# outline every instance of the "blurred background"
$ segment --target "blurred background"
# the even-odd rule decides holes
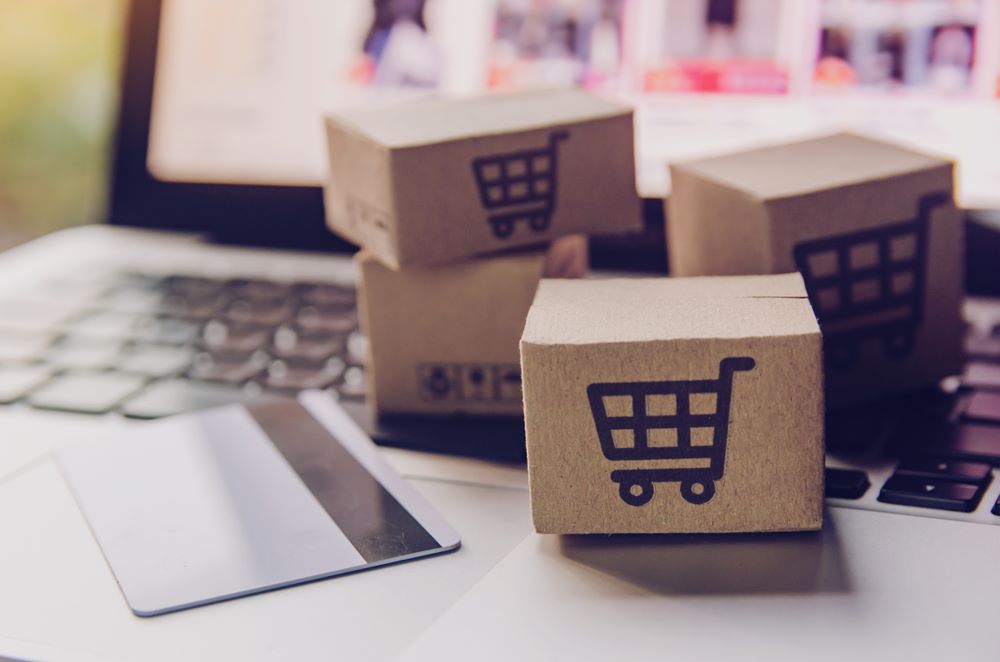
[[[115,105],[123,6],[118,0],[0,0],[0,249],[64,226],[102,220],[106,193],[106,175],[109,153],[109,138]]]
[[[580,85],[630,100],[639,107],[639,188],[645,196],[667,193],[665,161],[842,127],[867,130],[961,158],[959,197],[967,206],[1000,206],[1000,163],[993,148],[1000,144],[1000,0],[169,0],[169,22],[197,21],[211,29],[195,30],[156,66],[168,74],[169,95],[158,85],[148,168],[159,179],[254,180],[315,185],[322,177],[323,160],[318,111],[333,106],[381,102],[419,93],[467,94],[544,85]],[[120,0],[0,0],[0,247],[8,247],[57,228],[103,219],[124,11]],[[192,113],[190,109],[220,108],[256,94],[287,104],[266,116],[276,130],[246,130],[224,113]],[[295,45],[316,43],[308,57],[295,60]],[[281,81],[278,87],[257,85],[266,77]],[[252,41],[236,39],[239,34],[266,36]],[[219,30],[227,22],[240,30]]]

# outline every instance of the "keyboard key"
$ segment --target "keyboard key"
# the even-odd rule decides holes
[[[989,464],[972,462],[967,462],[928,458],[907,458],[900,463],[896,470],[896,475],[905,475],[928,479],[971,483],[985,485],[992,479],[992,468]]]
[[[968,422],[959,423],[941,422],[929,422],[924,426],[915,421],[909,425],[903,426],[895,433],[891,445],[895,452],[901,456],[922,455],[947,459],[989,463],[994,466],[1000,466],[1000,426],[986,425]]]
[[[296,391],[308,389],[324,389],[333,384],[340,375],[340,371],[333,367],[309,367],[290,365],[282,361],[274,361],[269,365],[267,373],[264,379],[264,384],[268,389],[279,390],[291,390]]]
[[[0,330],[0,362],[30,362],[44,355],[55,338],[55,334],[27,330],[23,329],[19,330],[4,328]]]
[[[884,485],[878,498],[881,502],[910,506],[962,512],[970,512],[976,509],[984,489],[980,486],[962,483],[925,479],[912,476],[894,475]]]
[[[163,282],[163,288],[170,293],[180,295],[189,299],[206,299],[213,298],[221,294],[225,286],[223,281],[203,277],[183,276],[168,276]]]
[[[367,376],[364,370],[357,366],[351,366],[345,370],[341,382],[334,387],[341,397],[347,399],[363,399],[366,395],[368,387]]]
[[[231,302],[226,308],[224,314],[226,319],[239,323],[266,326],[275,326],[290,319],[294,313],[294,307],[287,301],[260,301],[242,298]]]
[[[968,362],[961,379],[963,387],[974,389],[1000,390],[1000,364],[995,364],[979,362]]]
[[[72,324],[67,332],[70,339],[80,339],[134,340],[153,344],[184,345],[192,343],[198,336],[200,331],[199,325],[187,320],[121,313],[110,311],[101,311],[92,313]]]
[[[59,343],[48,352],[46,359],[49,364],[59,369],[80,370],[99,370],[111,367],[118,361],[123,349],[123,343],[119,341],[98,341],[68,340]]]
[[[128,400],[122,405],[121,410],[124,415],[132,418],[151,419],[202,409],[241,403],[252,400],[252,396],[242,389],[218,384],[212,384],[181,379],[174,379],[153,383]]]
[[[73,322],[67,331],[75,337],[85,337],[107,339],[133,339],[164,344],[186,344],[192,342],[198,335],[200,328],[198,324],[182,319],[157,317],[149,315],[103,310],[91,312]]]
[[[338,356],[333,356],[323,363],[323,367],[326,371],[334,373],[339,377],[343,376],[348,367],[348,365],[343,359]]]
[[[80,303],[72,302],[54,302],[23,298],[18,298],[0,301],[0,326],[31,330],[51,330],[59,328],[71,319],[81,313],[83,309]]]
[[[138,329],[133,338],[138,341],[153,344],[180,346],[191,344],[200,336],[201,326],[195,322],[180,319],[160,317],[154,319],[149,323]]]
[[[333,355],[344,351],[345,343],[341,336],[327,333],[311,333],[295,330],[289,326],[282,326],[274,334],[271,353],[274,357],[291,361],[303,361],[315,364],[322,362]]]
[[[946,452],[951,457],[958,459],[986,462],[996,466],[1000,466],[1000,427],[966,423],[957,425]]]
[[[113,283],[117,289],[139,291],[156,291],[164,288],[164,279],[162,275],[144,272],[128,271],[122,271],[114,274],[112,278]]]
[[[30,395],[27,400],[33,407],[93,414],[105,413],[113,409],[126,398],[140,389],[147,381],[142,377],[113,373],[76,373],[58,377]]]
[[[47,381],[52,373],[50,368],[42,365],[10,365],[8,366],[0,366],[0,403],[5,404],[13,402],[22,398],[29,392]]]
[[[825,468],[825,495],[831,498],[852,499],[858,499],[863,496],[870,486],[870,482],[867,475],[864,471],[833,468]]]
[[[95,311],[86,314],[74,322],[68,332],[75,338],[114,339],[130,339],[144,323],[149,323],[148,318],[127,313],[108,311]]]
[[[368,353],[368,339],[358,331],[349,334],[347,340],[347,358],[350,363],[356,365],[365,365],[368,361],[367,357]]]
[[[157,313],[167,317],[176,317],[198,321],[205,321],[218,315],[225,305],[225,298],[220,295],[206,298],[194,298],[177,294],[166,294],[158,307]]]
[[[110,292],[96,304],[101,310],[138,314],[153,314],[159,310],[163,300],[163,295],[160,291],[140,289],[124,288]]]
[[[965,340],[965,348],[966,356],[971,359],[975,359],[989,361],[1000,361],[1000,337],[995,336],[973,335],[968,335]]]
[[[95,301],[110,290],[113,285],[112,277],[105,275],[95,275],[91,277],[82,275],[71,278],[61,278],[42,283],[28,292],[26,296],[30,298],[69,305],[81,306]]]
[[[977,391],[970,394],[965,401],[962,413],[962,419],[987,423],[1000,424],[1000,392],[984,391]]]
[[[115,367],[118,371],[156,378],[168,377],[184,372],[190,365],[194,357],[194,353],[190,348],[152,345],[140,345],[127,350]]]
[[[289,284],[263,280],[233,280],[228,283],[229,289],[235,297],[249,299],[257,301],[279,301],[291,299],[295,288]]]
[[[247,355],[265,347],[270,340],[271,332],[270,328],[255,326],[248,326],[220,320],[211,320],[203,329],[200,345],[214,354]]]
[[[337,307],[321,307],[313,305],[309,305],[301,307],[295,317],[296,325],[303,330],[313,332],[325,332],[346,334],[356,329],[358,325],[356,312],[353,308]]]
[[[258,352],[248,356],[213,355],[208,353],[201,353],[196,356],[189,371],[189,376],[196,380],[226,383],[236,385],[241,384],[260,374],[269,363],[269,357],[264,353]]]
[[[303,302],[322,307],[329,307],[354,308],[356,300],[356,293],[354,288],[332,284],[308,283],[298,283],[295,289]]]

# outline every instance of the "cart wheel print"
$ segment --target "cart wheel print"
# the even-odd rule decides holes
[[[887,335],[883,340],[883,348],[886,354],[893,358],[903,358],[912,353],[915,343],[915,334],[910,332]]]
[[[513,221],[502,219],[495,219],[491,221],[493,232],[495,236],[502,239],[511,236],[514,228]]]
[[[620,500],[631,506],[643,506],[654,498],[654,483],[680,482],[680,496],[690,504],[701,505],[712,499],[716,491],[715,482],[723,478],[735,372],[754,370],[756,363],[750,356],[724,357],[719,363],[718,377],[709,379],[608,383],[592,383],[586,389],[602,453],[610,462],[626,462],[628,467],[611,471],[610,480],[617,484]],[[715,412],[692,412],[691,395],[714,394]],[[660,430],[675,430],[675,445],[650,444],[650,434]],[[711,444],[692,444],[692,431],[711,431]],[[666,413],[655,403],[672,402],[672,413]],[[691,460],[698,461],[698,466],[691,467]]]
[[[639,507],[646,504],[654,497],[654,490],[652,481],[646,480],[640,480],[631,482],[624,481],[619,484],[619,494],[621,498],[626,504]]]
[[[531,229],[536,232],[544,232],[549,226],[550,220],[550,216],[546,214],[533,215],[529,222]]]
[[[491,224],[493,233],[499,240],[511,237],[518,222],[525,222],[533,232],[542,232],[548,228],[556,208],[558,182],[557,177],[558,143],[569,139],[570,135],[567,130],[557,130],[549,133],[546,146],[533,149],[484,156],[474,159],[471,164],[483,209],[493,213],[486,220]]]
[[[707,480],[705,481],[688,481],[682,482],[680,488],[682,497],[691,504],[700,505],[706,503],[712,499],[715,493],[715,481]]]

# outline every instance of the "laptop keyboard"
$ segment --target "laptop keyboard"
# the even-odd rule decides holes
[[[96,415],[114,413],[137,419],[152,419],[202,408],[245,402],[267,394],[290,394],[303,389],[328,389],[349,405],[364,402],[366,341],[359,331],[353,286],[310,282],[287,283],[129,272],[48,284],[0,302],[0,404]],[[993,479],[994,467],[1000,466],[1000,327],[970,328],[966,343],[968,360],[964,373],[935,390],[834,414],[827,423],[826,496],[836,504],[946,517],[972,513],[980,521],[1000,522],[1000,496]],[[1000,302],[993,302],[995,318],[1000,323]]]
[[[991,325],[987,328],[969,327],[966,339],[967,364],[962,375],[945,381],[939,389],[882,402],[833,415],[827,424],[827,451],[829,467],[826,476],[828,497],[843,502],[866,501],[869,506],[882,504],[926,511],[990,514],[989,520],[1000,516],[1000,497],[993,476],[995,467],[1000,466],[1000,326]],[[990,310],[1000,321],[1000,302],[991,302]]]
[[[154,275],[130,272],[79,282],[52,283],[0,304],[0,403],[22,402],[36,408],[90,414],[117,412],[132,418],[151,419],[200,408],[243,402],[266,393],[291,393],[305,389],[332,389],[342,399],[362,400],[365,392],[365,338],[359,333],[354,287],[323,283],[278,283],[273,281]]]

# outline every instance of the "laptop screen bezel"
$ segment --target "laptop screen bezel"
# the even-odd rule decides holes
[[[337,238],[326,229],[323,211],[322,192],[320,187],[214,184],[161,181],[150,174],[147,163],[162,0],[130,0],[127,7],[118,117],[113,146],[109,222],[118,225],[204,233],[222,241],[270,246],[351,252],[355,247]]]

